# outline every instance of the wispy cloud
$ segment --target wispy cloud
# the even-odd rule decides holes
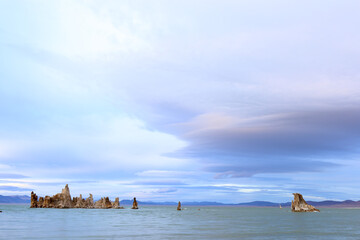
[[[152,193],[159,194],[173,193],[178,191],[177,190],[176,188],[162,188],[157,190],[156,190]]]
[[[144,171],[136,173],[137,176],[144,177],[163,177],[167,178],[172,177],[176,177],[187,176],[196,175],[196,172],[186,171],[182,171],[164,170],[147,170],[145,171]]]
[[[135,181],[128,184],[133,185],[145,185],[143,186],[150,185],[168,185],[172,186],[183,185],[187,185],[187,184],[181,181],[177,180],[144,180],[138,180],[140,181]]]
[[[23,175],[19,174],[5,173],[0,173],[0,179],[17,179],[28,178],[28,176]]]
[[[11,191],[17,191],[15,192],[22,191],[31,191],[34,189],[24,188],[13,186],[0,186],[0,190]]]

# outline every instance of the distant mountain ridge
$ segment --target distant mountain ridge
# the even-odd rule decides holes
[[[280,205],[283,207],[290,207],[292,202],[278,203],[271,202],[265,201],[256,201],[244,203],[229,204],[216,202],[203,201],[201,202],[182,202],[183,207],[184,206],[227,206],[250,207],[279,207]],[[344,200],[346,201],[334,201],[329,200],[323,201],[318,202],[314,201],[307,201],[308,204],[314,205],[318,207],[340,207],[338,208],[356,207],[360,208],[360,201]],[[176,206],[178,202],[153,202],[149,201],[147,202],[138,201],[139,205],[168,205],[172,206],[172,205]],[[119,202],[122,205],[131,205],[133,200],[123,200]]]
[[[279,207],[280,204],[283,207],[289,207],[291,204],[291,202],[279,203],[270,202],[266,201],[256,201],[244,203],[228,204],[216,202],[206,201],[197,202],[182,202],[182,206],[226,206],[249,207]],[[360,201],[344,200],[346,201],[336,201],[329,200],[323,201],[318,202],[314,201],[307,201],[307,203],[313,205],[317,207],[330,207],[349,208],[356,207],[360,208]],[[6,196],[0,195],[0,204],[25,204],[30,203],[30,197],[26,195],[18,196],[20,195],[12,196]],[[168,205],[172,206],[173,205],[175,206],[179,203],[175,202],[162,202],[142,201],[138,201],[139,205],[150,206],[164,206]],[[121,200],[119,205],[132,205],[132,200]]]
[[[6,196],[0,195],[0,203],[30,203],[30,196],[24,195],[18,196],[20,195],[12,196]]]

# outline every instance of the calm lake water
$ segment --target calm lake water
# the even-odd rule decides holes
[[[187,207],[182,211],[176,211],[176,206],[143,206],[139,210],[123,209],[31,209],[26,205],[0,205],[0,230],[0,239],[129,239],[360,239],[360,209],[330,209],[322,208],[320,213],[292,213],[289,208],[251,208],[229,207],[199,207]]]

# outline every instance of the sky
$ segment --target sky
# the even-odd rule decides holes
[[[360,200],[360,168],[360,30],[359,1],[303,0],[213,1],[209,0],[181,1],[115,1],[77,1],[32,1],[0,0],[0,195],[29,195],[33,190],[40,196],[57,194],[68,182],[72,196],[93,194],[95,198],[105,196],[127,199],[135,197],[141,201],[214,201],[226,203],[236,203],[260,200],[278,202],[290,201],[294,192],[302,193],[306,200]]]

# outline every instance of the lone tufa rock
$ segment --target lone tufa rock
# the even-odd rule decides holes
[[[294,197],[294,199],[291,204],[291,208],[292,212],[320,212],[320,210],[316,209],[314,206],[307,204],[303,197],[300,193],[293,193]]]
[[[135,197],[134,196],[133,205],[131,209],[138,209],[138,205]]]
[[[179,201],[178,203],[177,210],[180,211],[181,211],[181,202]]]

